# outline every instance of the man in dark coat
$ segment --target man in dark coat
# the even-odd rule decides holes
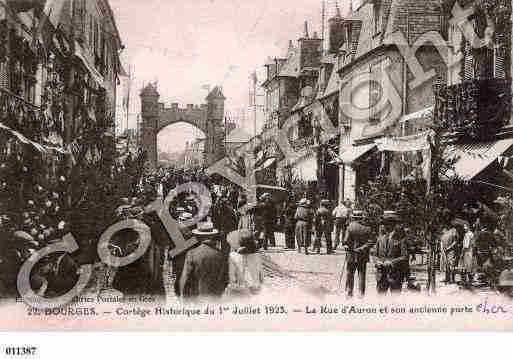
[[[214,226],[219,230],[221,239],[225,239],[228,234],[233,231],[237,229],[238,225],[238,218],[237,214],[230,204],[226,197],[220,197],[212,207],[212,221]]]
[[[358,271],[359,287],[359,293],[362,298],[365,294],[366,280],[366,267],[369,260],[369,251],[375,242],[375,236],[371,228],[365,221],[365,214],[361,211],[354,211],[352,215],[352,219],[347,229],[343,244],[346,250],[347,275],[346,284],[346,294],[349,298],[353,296],[354,280],[355,272]]]
[[[284,225],[286,246],[289,249],[295,249],[295,219],[294,217],[297,209],[297,205],[292,198],[287,204],[285,210],[284,219],[285,217],[285,227]]]
[[[321,241],[323,234],[326,241],[327,254],[331,254],[333,252],[332,247],[332,240],[333,220],[331,212],[328,208],[330,202],[326,199],[322,200],[319,208],[315,214],[315,227],[316,233],[313,250],[316,250],[318,254],[320,253]]]
[[[267,249],[267,246],[275,247],[276,245],[274,232],[276,223],[277,213],[276,208],[273,202],[272,197],[269,193],[265,193],[260,197],[264,234],[263,232],[264,240],[264,248]]]
[[[407,279],[408,265],[408,259],[409,255],[406,240],[405,232],[400,224],[401,219],[394,211],[385,211],[383,218],[383,223],[386,228],[386,233],[379,236],[376,243],[373,251],[375,256],[377,290],[378,294],[385,294],[389,289],[393,293],[397,293],[401,291],[404,280]]]
[[[229,271],[228,258],[229,252],[221,249],[221,245],[217,235],[220,233],[213,227],[212,223],[200,223],[197,229],[191,231],[201,243],[198,247],[191,250],[187,253],[183,269],[180,280],[180,292],[184,300],[188,300],[192,301],[200,299],[217,299],[222,296],[229,282]]]

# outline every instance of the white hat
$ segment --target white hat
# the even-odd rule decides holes
[[[187,212],[184,212],[180,214],[179,219],[181,221],[185,221],[189,220],[193,218],[193,215],[192,214]]]
[[[192,233],[197,236],[213,236],[218,234],[220,232],[216,229],[215,229],[212,222],[203,222],[198,224],[196,229],[192,230]]]

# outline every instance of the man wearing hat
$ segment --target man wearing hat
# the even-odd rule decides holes
[[[313,216],[308,204],[308,200],[306,198],[302,198],[298,204],[295,216],[296,223],[295,232],[295,236],[297,243],[297,249],[299,254],[301,251],[301,247],[304,247],[305,253],[308,256],[308,248],[310,244],[310,233],[309,228],[311,225]]]
[[[378,294],[385,294],[389,289],[392,293],[401,291],[403,283],[407,276],[408,257],[409,257],[404,229],[400,225],[401,219],[395,211],[385,211],[382,222],[385,227],[385,234],[378,237],[376,244],[373,250],[375,259],[377,290]]]
[[[366,267],[369,260],[369,249],[375,244],[375,236],[371,228],[365,221],[366,216],[364,212],[359,210],[354,210],[351,216],[351,221],[347,229],[343,244],[346,250],[347,275],[346,284],[346,294],[349,298],[353,296],[355,271],[358,271],[359,287],[359,292],[361,298],[365,295],[366,279]]]
[[[198,247],[191,250],[187,253],[183,269],[180,280],[180,293],[184,299],[189,300],[206,299],[204,298],[216,299],[220,298],[223,294],[229,282],[228,259],[229,252],[221,249],[221,245],[218,236],[219,232],[214,228],[211,222],[199,223],[197,228],[191,232],[201,243]]]
[[[316,234],[313,249],[317,251],[317,254],[320,254],[321,240],[322,236],[324,235],[326,242],[327,255],[333,253],[332,246],[332,239],[331,235],[333,227],[333,220],[331,212],[328,208],[330,203],[328,199],[322,199],[319,208],[315,214],[315,226]]]

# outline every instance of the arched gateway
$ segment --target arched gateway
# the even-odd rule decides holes
[[[202,130],[206,136],[204,150],[204,158],[205,166],[209,166],[224,156],[224,132],[223,128],[224,110],[224,104],[225,98],[220,87],[216,86],[209,94],[206,98],[207,103],[200,106],[189,105],[185,108],[179,108],[178,103],[173,103],[170,108],[166,108],[163,103],[158,101],[160,96],[155,85],[149,83],[141,92],[142,142],[143,150],[147,151],[149,164],[153,168],[157,168],[157,136],[160,131],[167,126],[175,123],[182,122],[188,123]]]

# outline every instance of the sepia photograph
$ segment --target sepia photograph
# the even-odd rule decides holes
[[[513,114],[512,110],[513,0],[0,0],[0,331],[342,331],[513,331]],[[0,347],[6,356],[35,355],[30,347]]]

